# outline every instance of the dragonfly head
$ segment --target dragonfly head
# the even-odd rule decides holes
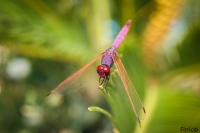
[[[108,75],[110,74],[110,68],[106,65],[99,65],[97,68],[97,73],[98,73],[100,77],[104,78]]]

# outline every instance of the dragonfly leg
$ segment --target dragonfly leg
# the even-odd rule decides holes
[[[107,92],[107,91],[104,86],[105,78],[99,77],[99,89],[106,90],[106,94]]]
[[[106,77],[104,78],[100,77],[99,80],[99,87],[102,89],[106,90],[106,93],[108,93],[106,89],[110,76],[111,75],[106,75]]]
[[[105,79],[104,77],[103,79],[102,86],[105,91],[106,91],[107,94],[108,92],[106,88],[109,80],[109,78],[110,76],[108,74]]]
[[[105,79],[104,85],[103,85],[105,89],[106,89],[110,76],[111,75],[107,75]]]
[[[103,85],[105,79],[101,77],[99,79],[99,84],[100,86]]]

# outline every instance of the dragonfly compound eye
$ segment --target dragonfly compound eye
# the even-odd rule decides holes
[[[106,75],[109,75],[110,73],[110,68],[107,66],[103,66],[103,70]]]
[[[107,74],[108,76],[110,73],[110,68],[107,66],[103,65],[99,65],[97,68],[97,72],[101,78],[102,77],[105,78]]]

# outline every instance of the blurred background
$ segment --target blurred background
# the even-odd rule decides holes
[[[146,109],[147,114],[146,119],[142,121],[142,130],[137,123],[133,125],[131,132],[144,133],[177,132],[183,132],[182,128],[196,128],[200,133],[200,20],[200,0],[103,0],[99,1],[95,0],[36,0],[32,1],[28,0],[1,0],[0,3],[0,133],[108,133],[113,132],[113,126],[107,117],[101,114],[93,112],[89,112],[87,108],[93,105],[101,107],[109,111],[109,106],[101,93],[98,89],[92,89],[86,93],[79,90],[75,93],[68,95],[63,98],[57,98],[53,102],[45,101],[45,96],[61,82],[70,75],[82,67],[100,53],[109,48],[120,29],[125,24],[128,19],[132,20],[131,28],[122,45],[119,47],[118,52],[131,79],[141,98]]]

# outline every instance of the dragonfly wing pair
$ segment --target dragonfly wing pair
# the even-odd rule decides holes
[[[85,88],[83,87],[91,88],[95,87],[95,89],[98,88],[99,82],[99,77],[96,72],[96,66],[95,62],[102,57],[103,53],[97,56],[86,65],[70,76],[62,82],[54,89],[48,94],[47,93],[46,99],[50,99],[55,96],[58,95],[65,95],[69,93],[77,90],[78,89]],[[95,72],[90,72],[93,71]],[[89,86],[90,85],[92,86]]]
[[[119,88],[119,90],[122,95],[122,96],[131,108],[135,114],[138,121],[140,125],[141,128],[141,125],[140,120],[144,119],[146,115],[146,112],[138,95],[137,92],[134,87],[129,77],[121,60],[117,54],[115,53],[112,58],[113,58],[115,66],[122,82],[123,84],[122,88]],[[123,89],[124,87],[124,91]]]

